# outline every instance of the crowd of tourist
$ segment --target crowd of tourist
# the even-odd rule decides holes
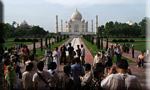
[[[41,60],[35,60],[35,58],[29,50],[27,46],[25,45],[20,47],[16,47],[9,49],[5,49],[3,57],[4,67],[4,86],[6,90],[60,90],[142,90],[141,86],[136,76],[134,76],[129,68],[129,65],[127,60],[121,58],[122,56],[122,51],[120,45],[110,45],[112,46],[107,49],[107,51],[102,51],[98,52],[95,56],[92,64],[86,63],[85,58],[86,52],[84,46],[85,45],[77,45],[77,47],[76,51],[70,42],[67,46],[63,45],[60,49],[57,46],[54,51],[49,50],[51,49],[46,49],[45,52],[45,57]],[[143,58],[144,60],[144,55],[142,52],[142,54],[138,56],[138,60],[140,60],[140,62],[138,62],[138,66],[144,66],[142,60]],[[60,65],[63,65],[63,71],[60,70]]]

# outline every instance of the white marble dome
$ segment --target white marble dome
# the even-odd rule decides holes
[[[75,13],[74,11],[71,17],[71,20],[74,21],[78,20],[81,21],[82,17],[81,13],[76,9]]]

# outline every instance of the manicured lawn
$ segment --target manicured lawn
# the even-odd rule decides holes
[[[28,45],[33,43],[31,42],[14,42],[14,38],[10,38],[6,40],[5,41],[4,47],[10,48],[11,47],[15,46],[17,44],[24,44]]]
[[[89,42],[83,38],[82,39],[83,41],[92,54],[94,57],[98,51],[100,51],[100,49],[98,49],[96,45],[91,43],[92,42]]]
[[[141,51],[145,51],[146,49],[146,42],[140,41],[142,42],[136,41],[138,42],[129,43],[131,48],[132,43],[134,46],[135,50]],[[125,43],[118,43],[122,45]]]
[[[109,38],[109,41],[112,41],[114,39],[118,40],[119,39],[124,39],[122,40],[127,39],[129,40],[132,39],[136,41],[146,41],[146,38]]]
[[[136,50],[143,51],[144,50],[145,52],[146,48],[146,42],[136,42],[132,43],[134,44]]]
[[[131,40],[132,39],[136,41],[132,43],[130,41],[129,44],[132,45],[133,44],[136,50],[143,51],[147,50],[146,49],[146,43],[147,45],[146,40],[146,38],[109,38],[109,40],[111,43],[113,39],[119,40],[117,39],[124,39],[122,40],[126,39]],[[125,43],[118,43],[122,45]]]

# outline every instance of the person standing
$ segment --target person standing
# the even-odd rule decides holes
[[[32,90],[33,89],[33,85],[32,81],[33,73],[32,74],[33,63],[30,62],[30,64],[29,62],[27,66],[26,64],[26,70],[23,74],[22,77],[23,89],[26,90]]]
[[[58,65],[54,62],[51,62],[49,66],[48,71],[50,73],[51,77],[50,81],[49,79],[49,84],[51,88],[51,90],[58,90],[60,86],[59,83],[60,80],[59,79],[58,71],[56,70],[57,66]]]
[[[114,48],[112,44],[111,47],[107,49],[107,54],[109,55],[110,59],[113,59],[114,55]]]
[[[138,67],[143,67],[144,69],[144,64],[145,56],[143,51],[141,51],[141,53],[138,57]]]
[[[63,45],[60,50],[61,54],[60,61],[60,65],[62,63],[66,64],[66,47],[67,46]]]
[[[48,67],[51,61],[52,62],[53,62],[53,58],[52,53],[50,49],[46,49],[48,50],[45,50],[45,63],[47,67],[48,69]]]
[[[107,49],[106,55],[107,59],[107,61],[105,65],[105,67],[109,67],[108,68],[112,66],[113,62],[112,61],[114,56],[114,52],[113,45],[111,45],[111,47]]]
[[[51,79],[51,76],[49,72],[44,70],[43,71],[44,66],[44,62],[43,61],[39,61],[37,64],[37,67],[38,71],[34,74],[32,79],[33,83],[34,90],[49,90],[50,89],[48,81]]]
[[[132,43],[131,53],[132,51],[132,58],[134,58],[134,45]]]
[[[120,60],[121,60],[122,52],[120,46],[121,45],[116,45],[116,49],[115,47],[114,50],[116,58],[116,62]]]
[[[60,52],[58,49],[58,48],[57,46],[53,52],[53,58],[55,63],[56,61],[57,66],[57,70],[59,70],[60,62],[60,55],[61,57]]]
[[[98,62],[99,64],[101,56],[101,52],[97,52],[97,53],[94,58],[93,65],[94,68]]]
[[[90,90],[103,90],[101,86],[101,81],[104,76],[104,65],[103,67],[102,63],[97,63],[95,66],[94,70],[93,68],[93,76],[91,84],[92,89]]]
[[[100,62],[98,63],[102,63],[105,67],[107,61],[107,57],[105,55],[105,51],[102,51],[101,57],[100,58]]]
[[[81,76],[81,82],[82,90],[86,90],[90,89],[91,85],[92,77],[91,65],[88,63],[84,65],[85,69],[85,74],[82,78]]]
[[[77,50],[76,51],[78,59],[79,57],[80,59],[81,54],[81,50],[79,45],[77,45]]]
[[[81,90],[81,83],[80,76],[83,76],[84,74],[84,70],[81,64],[80,63],[80,58],[77,57],[73,60],[75,60],[75,64],[71,65],[71,69],[73,78],[74,86],[74,90]]]
[[[26,61],[27,61],[28,57],[30,54],[30,52],[27,45],[24,45],[22,51],[23,55],[23,59],[24,65]]]
[[[73,63],[72,62],[74,58],[74,49],[71,45],[71,43],[69,43],[68,51],[69,53],[69,63]]]
[[[7,66],[7,72],[6,70],[5,80],[7,81],[8,85],[8,90],[15,90],[15,86],[16,82],[17,78],[16,80],[16,75],[13,65],[12,66],[11,64]]]
[[[65,65],[63,69],[64,71],[62,75],[61,76],[61,85],[62,83],[61,87],[62,85],[62,90],[73,90],[74,87],[72,86],[74,86],[73,79],[71,75],[71,66],[69,65]]]
[[[81,58],[82,66],[85,62],[85,49],[82,43],[81,46]]]

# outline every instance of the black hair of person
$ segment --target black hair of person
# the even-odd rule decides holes
[[[66,73],[69,77],[69,75],[71,72],[71,66],[69,65],[65,65],[63,69],[64,69],[64,73]]]
[[[122,59],[116,62],[116,66],[121,69],[127,70],[129,65],[128,66],[128,61],[126,59]]]
[[[31,62],[27,64],[29,65],[26,66],[26,71],[31,71],[33,67],[33,63]]]
[[[49,65],[48,69],[52,69],[52,70],[56,69],[57,65],[55,62],[51,62]]]
[[[85,71],[87,71],[91,70],[91,65],[88,63],[87,63],[83,66],[85,67]]]
[[[38,70],[43,71],[44,66],[44,62],[43,61],[39,61],[37,64],[37,66]]]

